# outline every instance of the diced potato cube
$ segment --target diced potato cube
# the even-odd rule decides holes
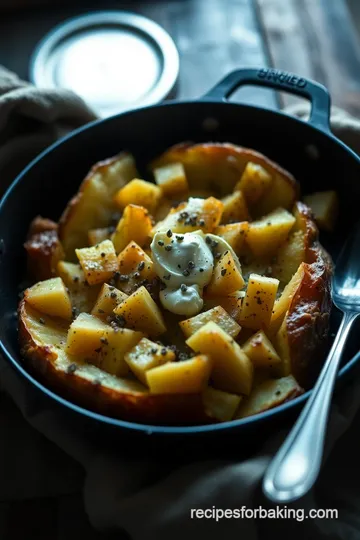
[[[205,410],[208,415],[213,418],[220,421],[229,421],[233,418],[242,398],[241,396],[222,391],[211,387],[206,387],[203,393],[203,401]]]
[[[120,209],[124,209],[127,205],[132,204],[144,207],[152,213],[155,211],[159,204],[162,197],[162,190],[154,184],[140,179],[133,179],[116,193],[114,197],[114,202]]]
[[[306,254],[305,234],[300,230],[291,233],[289,237],[279,249],[275,258],[275,261],[272,265],[272,269],[271,276],[280,280],[280,283],[284,285],[290,281],[302,262],[305,260]]]
[[[164,220],[157,223],[152,231],[153,236],[157,231],[166,231],[170,229],[176,233],[183,233],[190,232],[201,229],[205,232],[211,232],[219,225],[223,209],[223,205],[221,201],[213,197],[206,198],[208,199],[196,198],[191,198],[186,202],[182,203],[175,208],[172,208],[169,214]]]
[[[234,191],[242,191],[248,204],[252,205],[258,201],[266,192],[270,188],[272,181],[272,177],[262,166],[248,161],[240,180],[236,185]]]
[[[215,229],[214,234],[221,237],[234,249],[235,253],[239,255],[242,254],[245,243],[246,235],[250,224],[246,221],[224,225],[220,225]]]
[[[304,196],[304,201],[311,209],[319,228],[330,232],[334,230],[338,214],[339,203],[337,193],[334,191],[324,191],[322,192],[316,192],[310,195]]]
[[[74,308],[79,312],[89,312],[93,306],[99,293],[100,285],[89,286],[85,278],[84,272],[79,264],[62,261],[59,261],[57,268],[57,272],[70,292],[71,301]]]
[[[244,287],[245,283],[241,273],[241,271],[235,262],[231,252],[226,250],[224,253],[216,264],[213,273],[212,278],[208,286],[206,291],[208,295],[222,296],[226,296]]]
[[[220,306],[239,324],[242,302],[246,292],[242,291],[237,291],[227,296],[204,296],[204,305],[205,309],[209,309],[213,307]]]
[[[179,324],[186,338],[188,338],[208,322],[213,321],[228,334],[234,339],[240,332],[241,328],[233,318],[219,305],[207,311],[201,313],[189,319],[180,322]]]
[[[99,318],[105,322],[108,316],[112,315],[113,311],[117,305],[128,298],[128,295],[114,287],[109,285],[105,283],[102,287],[98,297],[94,306],[91,312],[91,314]]]
[[[298,384],[294,378],[290,374],[290,376],[274,380],[274,379],[265,381],[256,387],[252,392],[250,396],[242,401],[236,415],[236,418],[242,418],[254,415],[273,408],[302,394],[303,390]]]
[[[95,245],[100,243],[105,240],[110,239],[111,233],[111,228],[107,227],[103,228],[99,228],[91,229],[88,232],[88,238],[90,246],[95,246]]]
[[[265,334],[261,329],[254,335],[245,343],[242,345],[242,349],[256,367],[263,367],[270,366],[270,367],[274,364],[282,362],[272,344]]]
[[[224,206],[221,221],[222,224],[226,224],[235,222],[248,221],[250,220],[250,216],[244,195],[241,191],[235,191],[235,192],[223,198],[222,201]]]
[[[125,328],[121,329],[108,328],[104,333],[101,339],[101,347],[98,355],[94,363],[100,368],[107,372],[120,377],[125,376],[129,371],[129,367],[125,359],[126,354],[136,346],[138,342],[142,339],[144,334],[140,332]]]
[[[146,372],[149,370],[164,364],[175,360],[175,353],[170,349],[153,342],[146,338],[143,338],[138,344],[125,355],[125,360],[133,373],[143,384],[147,385],[147,381]]]
[[[156,182],[167,197],[174,198],[180,195],[186,194],[188,190],[188,185],[184,168],[182,163],[171,163],[162,167],[161,167],[154,170],[154,177]]]
[[[90,359],[97,357],[103,344],[102,341],[105,332],[111,328],[98,318],[86,313],[81,313],[71,324],[68,332],[67,341],[67,347],[66,351],[71,354]]]
[[[246,241],[253,253],[258,257],[265,255],[270,255],[274,253],[287,238],[295,222],[295,217],[286,210],[281,208],[280,208],[256,221],[250,223],[246,239]]]
[[[222,329],[215,322],[209,322],[192,335],[186,342],[188,346],[197,353],[206,354],[211,357],[213,364],[211,376],[214,386],[219,389],[232,393],[239,393],[247,395],[251,392],[253,373],[253,366],[250,360],[235,341]]]
[[[255,217],[262,216],[271,212],[280,207],[289,210],[291,209],[298,195],[298,185],[293,178],[284,176],[276,173],[271,184],[271,189],[262,197],[257,201],[252,209],[252,212]]]
[[[198,355],[189,360],[177,362],[171,362],[152,369],[146,372],[147,382],[151,392],[155,394],[164,393],[181,393],[188,394],[201,392],[207,383],[210,375],[211,367],[211,361],[206,355]]]
[[[294,275],[291,280],[286,286],[278,299],[275,301],[271,318],[269,329],[269,333],[272,334],[277,331],[281,325],[283,318],[285,314],[289,308],[291,301],[295,293],[303,278],[305,270],[305,263],[302,263],[299,267],[297,271]]]
[[[148,211],[144,207],[131,204],[129,204],[124,210],[123,214],[117,225],[116,229],[111,238],[114,244],[117,253],[121,252],[128,244],[132,240],[136,242],[139,246],[143,246],[146,242],[151,232],[152,224]]]
[[[273,308],[279,284],[277,279],[267,277],[254,274],[250,274],[245,297],[242,304],[240,323],[242,326],[256,330],[267,328],[270,322]]]
[[[123,302],[116,307],[114,311],[115,314],[124,318],[126,327],[141,331],[151,336],[158,336],[166,331],[166,325],[162,314],[159,308],[145,287],[141,286]]]
[[[92,247],[77,249],[75,250],[86,279],[90,286],[98,283],[102,283],[107,280],[110,279],[114,272],[118,270],[119,266],[113,243],[109,240],[106,240]]]
[[[152,281],[156,277],[156,273],[154,269],[152,259],[132,240],[118,256],[119,266],[119,270],[121,274],[127,276],[128,280],[118,283],[119,288],[128,294],[132,292],[137,285],[144,280]]]
[[[60,276],[43,281],[37,283],[25,291],[25,301],[39,311],[48,315],[58,317],[69,320],[72,318],[72,309],[70,297]]]

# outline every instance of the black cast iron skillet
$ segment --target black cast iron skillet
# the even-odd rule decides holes
[[[0,207],[0,240],[1,244],[0,267],[0,343],[5,362],[14,367],[20,377],[26,380],[35,399],[59,411],[72,421],[75,417],[93,430],[100,429],[120,433],[126,436],[150,434],[167,439],[186,436],[191,439],[216,436],[221,440],[225,434],[263,433],[266,428],[277,429],[288,415],[297,411],[307,398],[309,393],[277,408],[243,420],[207,426],[185,427],[148,426],[123,421],[100,415],[68,401],[48,388],[22,363],[17,342],[16,318],[19,284],[24,276],[24,253],[23,244],[30,221],[38,214],[57,220],[66,204],[93,163],[126,149],[132,152],[141,166],[173,144],[183,141],[217,141],[230,142],[258,150],[290,171],[300,183],[303,193],[325,189],[337,189],[341,206],[340,218],[336,232],[330,236],[322,235],[322,242],[334,258],[359,214],[360,186],[360,158],[333,135],[329,125],[330,98],[326,89],[318,84],[284,72],[265,69],[245,69],[231,73],[201,99],[188,102],[169,102],[125,113],[87,125],[50,147],[31,163],[15,180],[3,198]],[[308,123],[281,113],[254,106],[226,102],[233,91],[244,84],[260,85],[294,93],[311,101],[312,107]],[[355,369],[360,360],[355,333],[344,354],[344,364],[338,375],[339,382],[355,376]],[[338,321],[335,313],[332,330],[336,331]]]

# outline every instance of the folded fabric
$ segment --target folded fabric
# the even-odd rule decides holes
[[[353,380],[337,395],[332,408],[326,450],[326,461],[316,488],[301,500],[288,506],[298,511],[298,519],[231,519],[191,518],[191,509],[240,509],[244,506],[250,509],[259,507],[276,509],[262,497],[260,485],[265,468],[286,435],[286,429],[264,440],[262,448],[248,459],[208,459],[205,446],[201,454],[184,456],[180,466],[175,457],[167,456],[162,460],[149,460],[144,442],[144,455],[131,458],[123,450],[122,439],[107,445],[82,427],[81,417],[68,418],[63,411],[34,392],[3,359],[0,363],[0,379],[6,392],[10,395],[28,423],[34,428],[33,439],[26,423],[19,422],[15,410],[9,410],[0,416],[0,500],[56,495],[78,489],[85,470],[84,500],[90,520],[98,530],[116,532],[114,537],[138,540],[198,539],[205,536],[236,537],[252,540],[273,538],[351,540],[360,537],[360,467],[358,457],[358,432],[360,425],[360,381]],[[27,85],[5,70],[0,72],[0,177],[2,182],[10,182],[14,174],[29,158],[29,147],[33,155],[61,134],[65,124],[68,129],[93,119],[93,113],[71,93],[39,91]],[[360,123],[342,111],[334,110],[332,118],[332,131],[360,154]],[[337,520],[315,519],[301,519],[302,510],[336,508],[340,515]],[[307,107],[292,109],[292,113],[306,119]],[[72,458],[59,457],[59,447]],[[19,441],[28,451],[19,455]],[[238,437],[239,453],[245,442]],[[47,438],[39,437],[36,430]]]

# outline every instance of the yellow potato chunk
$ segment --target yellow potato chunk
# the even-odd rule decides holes
[[[105,331],[111,328],[98,318],[86,313],[80,313],[78,317],[71,324],[68,332],[66,349],[67,353],[86,358],[96,358],[102,345],[103,345],[102,341]]]
[[[310,195],[304,196],[304,201],[306,205],[310,207],[312,211],[319,228],[330,232],[334,230],[338,215],[339,203],[337,193],[334,191],[324,191],[322,192],[316,192]]]
[[[256,330],[267,328],[270,322],[273,308],[279,284],[277,279],[267,277],[255,274],[250,274],[245,297],[242,304],[240,323],[242,326]]]
[[[126,354],[136,346],[138,342],[142,339],[144,334],[140,332],[125,328],[121,329],[116,329],[109,327],[105,331],[101,339],[101,346],[94,363],[100,368],[109,373],[121,377],[126,376],[130,369],[125,359]]]
[[[115,194],[114,199],[115,204],[121,209],[124,209],[127,205],[132,204],[144,207],[152,213],[155,211],[159,204],[162,197],[162,190],[154,184],[140,179],[135,178],[123,187]]]
[[[182,163],[171,163],[162,167],[158,168],[153,171],[155,180],[158,185],[166,197],[173,198],[186,194],[188,190],[188,185],[184,168]]]
[[[214,197],[210,197],[206,199],[198,198],[191,198],[186,202],[182,203],[175,208],[173,208],[165,219],[156,224],[152,231],[152,235],[159,231],[166,231],[170,229],[176,233],[183,233],[190,232],[201,229],[205,232],[211,232],[219,225],[223,209],[223,203]]]
[[[197,353],[205,354],[210,356],[213,363],[211,378],[215,387],[221,390],[232,393],[239,393],[247,395],[251,392],[253,373],[253,366],[250,360],[235,341],[221,328],[215,322],[209,322],[192,335],[186,342],[189,347]]]
[[[237,291],[227,296],[204,296],[204,308],[209,309],[213,307],[220,306],[239,324],[242,302],[246,292],[242,291]]]
[[[206,355],[198,355],[189,360],[177,362],[171,362],[152,369],[146,372],[147,382],[151,393],[157,394],[164,393],[168,394],[177,393],[200,393],[207,384],[210,375],[211,367],[211,361]]]
[[[144,207],[131,204],[129,204],[124,210],[123,214],[117,225],[116,229],[111,238],[114,244],[117,253],[121,252],[128,244],[132,240],[136,242],[139,246],[143,246],[146,242],[151,232],[152,224],[148,211]]]
[[[241,191],[235,191],[235,192],[221,199],[224,205],[222,214],[221,223],[225,224],[244,221],[249,221],[250,216],[244,195]]]
[[[141,286],[123,302],[115,308],[114,313],[119,316],[123,317],[126,327],[141,331],[151,336],[158,336],[166,331],[166,325],[162,313],[153,299],[145,287]]]
[[[104,283],[100,291],[99,295],[93,308],[91,314],[95,316],[104,321],[110,316],[117,305],[128,298],[128,295],[114,287]]]
[[[302,262],[306,259],[306,251],[305,236],[303,232],[299,230],[291,233],[289,237],[279,249],[275,258],[275,261],[272,265],[272,270],[271,275],[279,280],[281,284],[285,285],[290,281]]]
[[[133,373],[143,384],[147,385],[147,377],[146,375],[147,371],[164,364],[175,360],[175,352],[168,348],[153,342],[147,338],[143,338],[138,342],[136,346],[125,355],[125,360]]]
[[[274,364],[282,362],[269,339],[261,329],[256,334],[249,338],[247,342],[242,345],[242,349],[252,362],[255,367],[270,367]]]
[[[208,286],[206,291],[208,295],[222,296],[226,296],[244,287],[245,283],[241,271],[235,262],[233,256],[230,251],[225,251],[224,253],[216,264],[213,273],[212,278]]]
[[[110,279],[114,272],[118,270],[119,266],[113,243],[109,240],[105,240],[99,244],[88,248],[83,248],[75,250],[87,282],[91,285],[102,283],[107,280]]]
[[[236,418],[242,418],[254,415],[273,408],[285,402],[290,400],[303,393],[303,389],[299,385],[292,375],[278,379],[269,379],[258,385],[252,392],[250,396],[242,401],[236,415]]]
[[[215,229],[214,234],[221,237],[234,249],[235,253],[239,255],[242,254],[245,243],[246,235],[250,224],[246,221],[224,225],[220,225]]]
[[[248,204],[251,205],[257,202],[266,192],[270,188],[272,181],[272,177],[262,166],[248,161],[240,180],[236,185],[234,191],[242,191]]]
[[[72,307],[70,298],[62,279],[59,277],[55,277],[44,281],[40,281],[25,291],[25,301],[39,311],[48,315],[58,317],[69,320],[72,318]]]
[[[203,402],[205,410],[208,416],[220,421],[229,421],[233,418],[235,413],[237,410],[242,398],[241,396],[222,391],[208,386],[203,393]]]
[[[118,256],[120,274],[128,277],[127,281],[119,282],[118,287],[128,294],[133,291],[136,286],[141,282],[146,279],[150,281],[157,277],[154,268],[152,259],[132,240]]]
[[[282,208],[278,208],[278,209],[263,217],[260,220],[250,223],[246,239],[248,245],[255,256],[259,257],[273,254],[287,238],[295,222],[295,217],[286,210]]]
[[[283,318],[285,314],[289,308],[291,301],[295,293],[303,278],[305,269],[305,263],[302,263],[288,284],[286,285],[279,298],[275,301],[271,318],[269,329],[270,334],[277,332],[282,322]]]
[[[89,286],[85,278],[84,272],[79,264],[62,261],[59,261],[57,268],[57,272],[68,289],[73,307],[79,312],[90,312],[93,306],[99,293],[100,285]]]
[[[108,226],[103,228],[99,228],[91,229],[88,232],[88,239],[90,246],[93,246],[105,240],[110,239],[111,234],[111,230]]]
[[[188,338],[208,322],[213,321],[228,334],[234,339],[240,332],[241,328],[233,318],[219,305],[207,311],[201,313],[189,319],[180,322],[179,324],[186,338]]]
[[[280,207],[289,210],[291,209],[298,195],[298,186],[293,178],[288,178],[276,173],[271,184],[271,189],[262,197],[257,202],[251,210],[255,217],[262,216],[271,212]]]

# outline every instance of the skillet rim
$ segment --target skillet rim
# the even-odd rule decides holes
[[[312,389],[297,397],[276,407],[251,416],[236,420],[206,425],[184,426],[151,425],[131,422],[108,416],[93,411],[66,399],[38,380],[23,366],[20,354],[17,359],[8,351],[3,342],[4,331],[0,330],[0,352],[25,379],[48,397],[73,412],[109,426],[124,428],[136,432],[141,432],[145,434],[172,435],[192,435],[222,431],[233,431],[242,427],[249,427],[255,423],[260,423],[274,417],[283,415],[290,409],[302,406],[310,396]],[[202,104],[219,106],[219,104],[264,112],[285,118],[291,122],[302,125],[330,139],[338,145],[360,165],[360,157],[349,147],[330,131],[325,131],[319,127],[296,117],[291,116],[283,112],[264,108],[255,105],[222,101],[208,98],[204,99],[180,101],[172,100],[155,105],[151,105],[128,111],[109,117],[95,120],[78,128],[55,142],[44,150],[37,156],[23,169],[9,186],[0,202],[0,216],[12,193],[30,170],[48,154],[64,143],[75,137],[84,131],[89,130],[100,124],[113,121],[121,117],[139,113],[151,109],[159,109],[177,105],[181,106]],[[338,372],[336,380],[336,387],[347,373],[353,369],[360,360],[360,350]]]

